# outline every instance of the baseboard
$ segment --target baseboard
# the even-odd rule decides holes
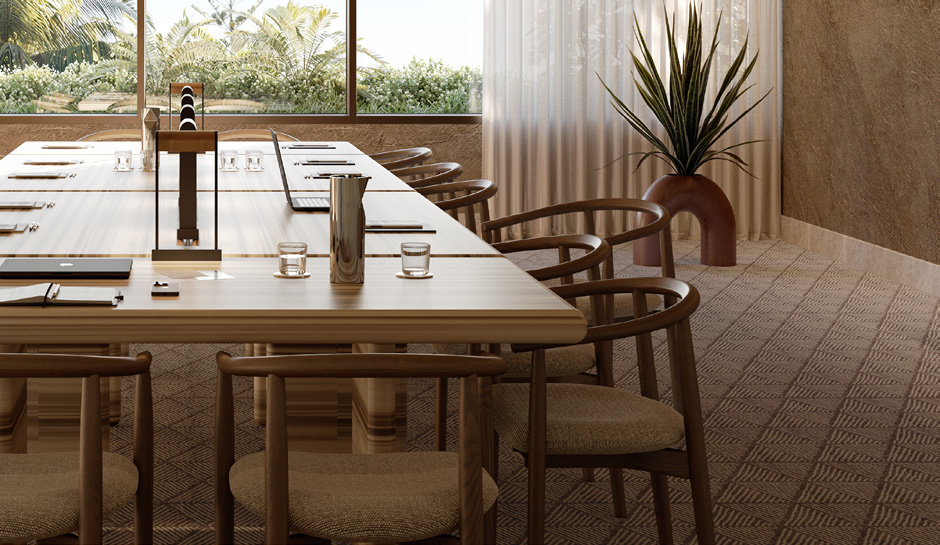
[[[781,216],[781,239],[819,254],[837,260],[855,268],[863,270],[936,297],[940,297],[940,265],[922,260],[786,216]]]

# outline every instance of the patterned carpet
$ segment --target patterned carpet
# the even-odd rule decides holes
[[[737,267],[711,268],[698,265],[698,245],[681,241],[675,246],[678,276],[699,288],[703,301],[692,322],[700,378],[718,541],[730,544],[937,544],[940,533],[940,303],[937,299],[782,242],[739,242]],[[153,351],[156,431],[156,536],[158,543],[212,543],[212,435],[215,375],[213,356],[219,348],[239,354],[241,346],[179,345],[133,345],[131,351]],[[547,525],[549,544],[656,543],[656,532],[647,476],[627,472],[627,494],[631,514],[626,520],[613,518],[606,475],[599,471],[597,483],[582,483],[579,470],[549,471]],[[525,542],[526,474],[518,456],[504,449],[500,461],[500,543],[513,544]],[[409,437],[412,448],[429,448],[432,443],[432,382],[416,379],[409,384]],[[235,379],[238,456],[263,448],[263,430],[252,422],[250,381]],[[694,542],[690,495],[684,482],[673,479],[671,488],[677,543]],[[620,387],[638,390],[632,345],[617,344],[616,371]],[[106,521],[108,543],[130,543],[132,511],[127,507]],[[236,517],[238,543],[261,543],[261,521],[239,508]],[[126,417],[111,431],[114,450],[128,454],[132,419]],[[619,276],[641,276],[652,270],[632,267],[629,248],[618,250]],[[517,258],[526,268],[550,256],[528,255]],[[657,357],[664,361],[663,335],[657,337]],[[661,391],[668,389],[665,366],[660,366]],[[125,410],[131,406],[130,381],[125,383]]]

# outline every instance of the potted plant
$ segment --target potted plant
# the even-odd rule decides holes
[[[745,65],[746,41],[723,77],[711,103],[706,105],[706,97],[709,93],[709,76],[715,57],[720,19],[716,26],[714,36],[707,51],[703,47],[703,28],[700,11],[690,4],[685,53],[680,57],[675,31],[675,18],[671,24],[664,8],[666,35],[670,61],[667,85],[660,75],[635,16],[635,33],[639,48],[639,56],[631,50],[635,70],[634,81],[642,99],[665,130],[666,138],[662,139],[601,80],[612,99],[611,103],[630,125],[654,147],[651,151],[631,153],[627,155],[642,155],[637,167],[650,158],[660,159],[669,165],[671,173],[656,180],[642,197],[661,204],[674,215],[681,211],[690,211],[699,221],[702,229],[701,262],[706,265],[731,266],[736,263],[736,237],[734,213],[729,201],[718,185],[697,171],[709,161],[728,161],[749,174],[746,162],[732,150],[758,141],[741,142],[718,149],[715,143],[765,98],[769,92],[729,122],[731,108],[752,86],[744,86],[755,65],[757,54]],[[647,237],[634,243],[634,264],[656,266],[661,263],[657,237]],[[637,225],[644,225],[649,219],[640,215]]]

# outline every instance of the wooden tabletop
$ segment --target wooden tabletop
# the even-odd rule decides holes
[[[114,171],[113,155],[81,155],[70,153],[56,156],[36,156],[10,155],[0,160],[0,192],[45,191],[154,191],[155,173],[136,170],[124,172]],[[321,174],[342,173],[358,173],[371,178],[366,191],[412,191],[408,185],[366,155],[329,155],[317,156],[295,155],[284,158],[285,170],[292,191],[329,191],[329,180],[310,178]],[[283,185],[275,156],[263,156],[263,171],[249,171],[244,168],[245,156],[239,155],[240,170],[234,171],[219,171],[219,191],[272,191],[283,192]],[[179,186],[179,156],[161,154],[160,190],[177,190]],[[213,191],[215,154],[206,154],[197,157],[198,186],[200,191]],[[35,172],[44,173],[66,173],[74,176],[58,179],[22,179],[9,176]],[[355,164],[348,166],[318,165],[305,165],[301,162],[309,159],[324,161],[348,161]],[[69,165],[38,165],[26,164],[29,160],[75,161]]]
[[[428,342],[576,342],[586,333],[585,317],[506,259],[478,258],[431,258],[430,268],[435,277],[422,280],[396,278],[395,273],[401,270],[401,259],[373,258],[366,260],[365,283],[360,286],[330,284],[328,258],[308,258],[309,279],[284,279],[272,277],[278,262],[272,259],[225,259],[220,263],[167,262],[155,263],[147,259],[135,260],[130,280],[97,280],[61,282],[70,285],[112,286],[121,290],[126,299],[115,307],[0,307],[0,343],[25,342],[252,342],[319,343],[368,342],[379,343]],[[153,297],[150,293],[152,282],[180,275],[180,271],[217,271],[235,277],[217,280],[180,279],[180,297]],[[1,280],[0,287],[40,283],[35,280]]]
[[[153,263],[148,259],[154,244],[154,192],[151,172],[113,172],[113,152],[117,149],[140,149],[135,142],[91,142],[85,150],[42,148],[70,143],[27,142],[0,162],[0,201],[54,201],[56,206],[32,211],[0,210],[0,223],[39,223],[38,230],[0,236],[0,257],[136,257],[134,270],[129,281],[88,281],[90,285],[114,285],[124,290],[127,299],[115,308],[77,307],[0,307],[0,342],[263,342],[267,343],[574,342],[587,331],[584,317],[475,235],[350,144],[338,141],[334,150],[285,150],[294,196],[327,190],[327,180],[301,180],[304,173],[318,169],[292,164],[306,158],[346,158],[373,177],[363,201],[367,220],[420,222],[436,229],[435,233],[366,233],[366,284],[359,286],[334,286],[328,282],[329,214],[293,212],[287,205],[273,155],[265,155],[265,171],[220,173],[219,214],[220,245],[225,259],[220,263]],[[160,238],[163,247],[176,246],[177,191],[176,157],[166,157],[161,172]],[[274,279],[276,245],[286,240],[308,243],[310,279]],[[182,293],[178,298],[151,299],[150,286],[168,269],[222,270],[235,278],[223,280],[181,279]],[[431,244],[433,279],[399,280],[401,242],[423,241]],[[214,193],[199,192],[198,211],[202,246],[213,245]],[[25,168],[74,168],[76,176],[61,180],[9,180],[8,173]],[[23,165],[25,159],[73,158],[84,162],[63,167]],[[274,150],[270,142],[230,142],[221,148]],[[199,158],[208,173],[215,158],[210,155]],[[212,176],[200,175],[200,188],[210,189]],[[39,283],[0,281],[0,285]]]
[[[41,192],[0,193],[16,201],[55,200],[55,207],[29,211],[0,210],[0,223],[40,223],[36,231],[0,235],[0,257],[91,256],[149,257],[154,245],[154,194],[150,192]],[[324,212],[292,212],[282,192],[227,192],[219,194],[220,246],[225,257],[274,257],[278,241],[306,241],[310,256],[329,256],[329,214]],[[437,233],[366,233],[366,254],[370,256],[399,256],[401,242],[421,241],[430,243],[433,256],[498,256],[498,252],[418,193],[410,192],[368,192],[363,200],[367,221],[418,221],[436,229]],[[176,246],[177,208],[178,192],[161,192],[161,247]],[[214,241],[214,201],[212,193],[199,193],[198,214],[202,244],[211,246]],[[296,196],[311,195],[300,191]]]
[[[113,142],[114,141],[88,142],[31,141],[22,144],[12,151],[9,155],[35,155],[39,156],[67,154],[88,155],[113,155],[114,151],[126,149],[138,153],[142,147],[140,141]],[[364,155],[361,151],[348,142],[324,141],[320,142],[301,142],[279,141],[283,154],[288,155]],[[274,154],[273,142],[269,141],[256,142],[244,141],[231,141],[229,142],[219,142],[219,150],[236,150],[240,153],[250,150],[257,149],[266,154]],[[333,149],[291,149],[292,146],[297,146],[303,144],[328,145]]]

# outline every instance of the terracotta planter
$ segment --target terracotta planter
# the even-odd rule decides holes
[[[734,266],[736,262],[736,233],[734,212],[728,199],[720,187],[707,177],[700,175],[685,176],[673,175],[666,175],[655,181],[643,195],[643,199],[655,202],[663,206],[674,216],[679,212],[690,212],[698,219],[701,229],[701,264],[713,266]],[[633,242],[634,265],[651,266],[660,266],[660,250],[658,236],[650,236]],[[637,225],[645,225],[651,221],[651,216],[637,213]]]

